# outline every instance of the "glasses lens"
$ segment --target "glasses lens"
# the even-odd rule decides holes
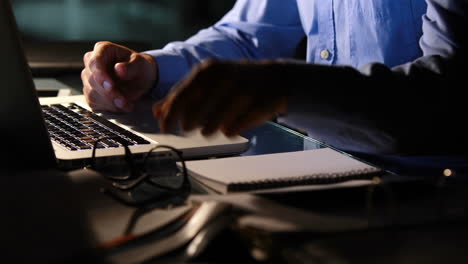
[[[157,186],[163,188],[167,189],[176,190],[182,188],[184,184],[185,178],[183,173],[182,164],[179,155],[174,150],[165,148],[160,148],[153,152],[152,152],[146,161],[144,169],[149,176],[147,181],[149,185]]]

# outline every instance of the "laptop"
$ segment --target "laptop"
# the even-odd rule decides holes
[[[0,0],[0,51],[2,55],[0,62],[0,122],[2,122],[0,137],[3,142],[0,146],[2,156],[0,168],[15,169],[21,168],[28,169],[53,168],[58,166],[67,169],[82,167],[90,162],[95,139],[108,138],[99,143],[96,152],[96,157],[105,160],[118,160],[124,156],[124,145],[128,146],[133,154],[142,156],[154,147],[161,144],[171,146],[181,151],[185,159],[191,159],[240,154],[247,150],[249,141],[241,136],[227,138],[220,133],[206,138],[198,130],[188,133],[177,132],[170,134],[159,133],[157,122],[152,116],[150,100],[142,101],[134,112],[129,114],[95,113],[87,105],[82,95],[62,97],[38,98],[35,89],[32,77],[22,47],[13,13],[8,0]]]

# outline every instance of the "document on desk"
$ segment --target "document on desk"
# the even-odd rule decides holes
[[[240,192],[302,186],[338,184],[354,180],[371,179],[375,176],[382,174],[383,170],[355,159],[347,155],[329,148],[252,156],[244,156],[214,159],[190,161],[186,162],[187,170],[192,178],[219,193],[225,193]]]

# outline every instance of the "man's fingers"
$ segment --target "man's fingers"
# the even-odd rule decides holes
[[[94,110],[102,110],[116,112],[121,112],[114,105],[111,101],[107,100],[100,95],[96,90],[91,88],[89,84],[84,83],[83,92],[87,101],[88,105]]]
[[[116,63],[120,61],[127,61],[131,55],[132,51],[122,46],[106,41],[102,41],[96,43],[92,52],[90,53],[86,53],[84,57],[84,61],[85,65],[93,74],[97,83],[101,85],[106,91],[111,92],[115,87],[115,83],[112,77],[113,72],[113,68]]]
[[[109,94],[103,87],[102,85],[96,82],[94,74],[89,70],[90,69],[84,68],[81,73],[81,77],[83,84],[84,87],[89,87],[87,88],[93,89],[101,96],[108,98],[109,100],[112,98]]]
[[[101,57],[94,54],[88,55],[89,58],[87,59],[84,66],[92,72],[97,83],[107,91],[105,92],[109,92],[113,89],[114,83],[112,77],[111,77],[107,66],[108,62],[105,61],[101,55]]]
[[[93,51],[93,57],[104,60],[108,60],[113,62],[113,63],[121,61],[128,61],[131,55],[134,51],[130,49],[120,45],[107,41],[100,41],[95,44]]]
[[[130,58],[131,50],[113,43],[104,41],[96,43],[93,51],[85,53],[83,58],[85,65],[85,69],[82,75],[83,83],[88,83],[88,87],[95,90],[92,94],[97,96],[89,100],[100,107],[104,104],[106,109],[116,109],[124,111],[132,111],[133,105],[123,94],[118,88],[116,81],[113,77],[114,75],[114,66],[117,61],[126,61]],[[98,93],[100,96],[99,100],[96,100]]]
[[[235,136],[249,128],[259,125],[273,118],[277,115],[279,109],[284,109],[285,101],[281,99],[275,102],[265,104],[261,104],[255,103],[255,99],[251,101],[250,107],[246,107],[242,113],[238,115],[236,119],[232,119],[231,122],[225,122],[221,127],[222,132],[227,136]]]
[[[251,97],[243,96],[239,96],[230,99],[227,103],[226,101],[220,102],[219,108],[217,110],[213,115],[207,117],[207,122],[199,125],[203,125],[202,134],[206,136],[213,134],[217,130],[224,126],[229,125],[236,121],[238,117],[244,114],[252,103]]]
[[[178,111],[180,119],[181,128],[185,131],[189,131],[202,124],[206,122],[207,118],[212,115],[216,114],[217,107],[219,102],[222,101],[217,95],[208,92],[202,87],[194,87],[192,84],[188,90],[182,93],[176,98],[177,102],[177,107],[180,108]]]
[[[107,89],[96,80],[96,74],[85,68],[82,72],[81,76],[83,83],[83,90],[93,90],[93,98],[89,101],[99,102],[97,105],[101,106],[104,105],[106,109],[101,109],[99,110],[122,111],[128,112],[133,110],[133,104],[126,99],[118,89]],[[85,93],[86,97],[92,93]],[[112,107],[109,106],[112,105]]]
[[[134,103],[127,99],[127,98],[123,96],[119,96],[115,98],[114,98],[113,102],[116,107],[125,112],[129,112],[133,111],[134,105]]]
[[[124,62],[120,62],[116,64],[115,63],[114,69],[118,77],[123,80],[132,80],[139,76],[144,66],[143,66],[146,62],[144,58],[138,54],[134,53],[130,57],[129,61]]]
[[[114,93],[109,93],[103,89],[101,85],[96,81],[93,74],[88,70],[84,69],[81,75],[83,83],[83,92],[89,104],[93,106],[93,109],[98,110],[105,110],[117,112],[123,111],[128,112],[133,109],[133,104],[130,102],[117,91],[112,92]]]
[[[89,90],[85,93],[89,96],[86,97],[87,101],[87,103],[93,110],[117,112],[121,112],[112,105],[114,104],[109,104],[104,101],[100,100],[100,98],[94,95],[95,91],[91,90]]]
[[[173,128],[179,117],[179,113],[180,109],[174,105],[172,98],[168,98],[158,103],[153,106],[153,113],[155,116],[159,121],[160,129],[162,133],[167,133]]]
[[[258,71],[256,66],[248,66],[233,65],[214,62],[209,62],[201,65],[192,71],[178,86],[174,88],[167,98],[153,107],[154,116],[159,119],[162,132],[166,132],[179,120],[183,130],[190,130],[196,127],[201,127],[203,135],[208,135],[220,129],[228,136],[233,136],[250,127],[258,125],[274,117],[280,112],[286,112],[285,100],[275,93],[265,93],[265,87],[278,84],[268,82],[271,76],[265,75],[265,71],[260,71],[262,77],[267,83],[259,82],[257,76]]]
[[[164,101],[160,101],[153,104],[152,109],[154,117],[159,120],[162,119],[162,106]]]
[[[88,65],[90,59],[93,53],[92,51],[89,51],[85,53],[83,57],[83,61],[85,65]]]
[[[231,101],[237,92],[233,85],[233,81],[226,76],[226,72],[222,70],[223,65],[210,61],[212,62],[206,62],[196,69],[192,73],[181,85],[177,98],[180,106],[180,119],[182,130],[189,131],[199,126],[204,126],[213,119],[222,119],[222,117],[217,117],[224,114],[224,109],[228,108]],[[215,126],[216,122],[212,122],[211,126]]]
[[[173,127],[176,121],[181,121],[181,126],[184,130],[188,130],[191,124],[189,119],[185,118],[189,114],[191,118],[197,113],[194,112],[187,114],[187,109],[193,109],[193,106],[200,102],[202,94],[203,93],[197,89],[200,87],[198,75],[193,73],[191,74],[175,87],[171,91],[164,100],[155,106],[154,111],[155,116],[160,120],[160,127],[163,132],[166,132]]]

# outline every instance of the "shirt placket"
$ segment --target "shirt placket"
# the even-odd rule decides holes
[[[319,27],[318,38],[319,40],[317,44],[316,52],[315,56],[316,58],[315,62],[317,63],[329,65],[333,64],[336,50],[335,47],[335,25],[333,7],[333,0],[322,0],[317,4],[318,10],[318,29]]]

